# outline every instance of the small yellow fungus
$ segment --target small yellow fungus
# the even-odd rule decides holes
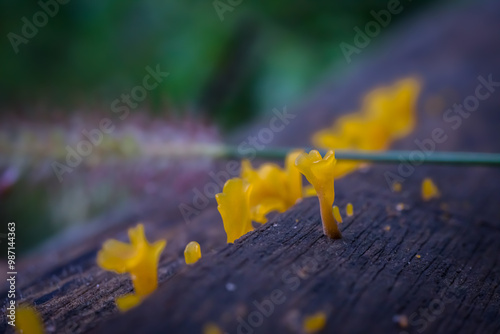
[[[287,196],[287,200],[288,208],[294,205],[297,201],[303,197],[302,176],[295,166],[295,162],[298,156],[304,152],[303,150],[294,150],[287,154],[285,161],[285,170],[286,180],[285,187],[289,193]]]
[[[353,215],[353,207],[352,203],[348,203],[346,207],[346,214],[349,218],[350,217]]]
[[[136,227],[128,230],[129,238],[131,243],[129,244],[113,239],[107,240],[103,245],[97,256],[97,263],[101,268],[119,273],[129,273],[131,277],[135,292],[137,298],[125,296],[119,303],[124,309],[128,309],[130,305],[135,306],[140,300],[140,298],[147,296],[157,288],[157,272],[160,255],[166,244],[166,240],[161,240],[151,244],[148,243],[144,233],[144,226],[139,223]]]
[[[190,241],[185,248],[184,252],[185,260],[186,264],[193,264],[197,262],[201,257],[201,249],[199,243],[198,243],[194,241]]]
[[[281,169],[278,165],[271,163],[265,163],[257,169],[252,168],[250,161],[246,160],[242,160],[241,177],[246,183],[251,185],[251,191],[249,195],[249,202],[251,217],[252,220],[262,224],[267,222],[267,214],[273,211],[283,212],[292,206],[303,197],[302,178],[300,174],[294,165],[296,158],[302,151],[296,150],[289,153],[285,160],[285,168]]]
[[[269,198],[265,198],[260,202],[251,207],[251,220],[263,224],[267,223],[267,214],[274,211],[283,212],[287,209],[284,203],[276,199]]]
[[[306,186],[305,188],[304,186],[303,193],[304,197],[310,197],[317,196],[317,193],[313,186]]]
[[[305,317],[304,321],[303,322],[303,328],[306,333],[315,333],[321,330],[325,327],[326,323],[326,314],[323,312],[318,312],[318,313]]]
[[[251,186],[247,184],[240,178],[232,178],[226,182],[223,188],[223,192],[216,195],[216,199],[218,204],[218,210],[223,220],[224,227],[227,237],[227,242],[232,243],[241,236],[253,230],[252,222],[250,212],[250,202],[249,204]]]
[[[139,296],[133,293],[131,293],[116,298],[115,302],[118,308],[121,312],[125,312],[134,307],[140,304],[143,298],[142,296]]]
[[[364,116],[356,113],[343,116],[337,121],[333,128],[319,131],[314,135],[312,140],[314,145],[320,148],[331,149],[347,149],[370,150],[384,150],[388,148],[389,139],[389,134],[384,128],[374,124],[371,120],[366,120]],[[334,175],[336,178],[340,178],[357,169],[361,164],[358,162],[341,162],[336,169]]]
[[[41,318],[35,309],[31,307],[22,305],[18,307],[15,312],[16,312],[16,323],[15,321],[16,332],[19,334],[44,334],[43,324]]]
[[[392,188],[393,192],[401,192],[402,188],[402,184],[399,182],[395,182],[392,184]]]
[[[335,156],[333,151],[327,152],[323,159],[317,150],[311,150],[308,154],[304,152],[297,156],[295,164],[297,168],[307,179],[313,186],[317,192],[320,205],[321,218],[322,220],[324,233],[329,237],[335,239],[340,239],[342,236],[333,214],[332,208],[335,196],[334,185],[334,169],[336,161]]]
[[[300,173],[295,167],[296,158],[304,151],[295,149],[286,156],[284,169],[273,163],[265,163],[255,170],[249,160],[242,160],[240,178],[234,178],[226,182],[222,193],[216,195],[219,211],[223,220],[224,226],[227,236],[227,242],[231,243],[243,235],[253,230],[252,221],[263,224],[267,222],[267,214],[273,211],[284,212],[308,194],[312,196],[311,188],[302,189],[302,177]]]
[[[422,257],[420,256],[422,255],[418,254],[417,253],[416,258],[420,259]]]
[[[393,139],[399,139],[411,133],[416,123],[416,104],[418,95],[420,91],[420,83],[417,79],[409,77],[398,81],[391,86],[379,88],[373,90],[367,94],[364,100],[364,107],[365,113],[381,121],[389,130]]]
[[[223,332],[216,324],[212,323],[208,323],[204,325],[203,330],[203,334],[223,334]]]
[[[409,134],[416,125],[416,104],[421,85],[419,81],[413,78],[407,78],[398,81],[391,86],[376,88],[366,94],[359,112],[349,113],[339,118],[331,127],[315,133],[312,138],[313,145],[320,148],[329,149],[379,150],[386,150],[394,140],[399,139]],[[335,177],[339,178],[359,168],[362,164],[358,162],[340,161],[335,169]]]
[[[335,219],[338,223],[342,223],[343,221],[338,206],[334,205],[333,208],[333,214]]]
[[[251,185],[252,191],[248,193],[249,199],[249,206],[252,220],[261,223],[267,222],[266,213],[273,211],[277,211],[281,212],[285,211],[285,204],[287,193],[283,186],[286,181],[286,177],[283,171],[277,165],[270,163],[266,163],[256,170],[252,168],[250,161],[242,160],[241,177],[245,183]]]
[[[384,225],[384,229],[386,232],[390,231],[391,227],[390,225],[386,225],[385,227]]]
[[[437,198],[441,195],[437,187],[434,183],[430,178],[425,178],[422,183],[421,191],[422,197],[424,201],[427,201],[433,198]]]

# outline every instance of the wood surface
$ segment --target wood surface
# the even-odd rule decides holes
[[[228,246],[214,200],[186,223],[178,209],[180,203],[191,203],[193,186],[202,188],[210,179],[208,171],[218,172],[225,167],[225,160],[209,164],[206,171],[181,187],[176,198],[141,201],[100,218],[86,226],[65,233],[20,262],[19,301],[34,304],[41,314],[48,333],[200,333],[205,324],[212,322],[228,333],[301,333],[305,315],[324,310],[327,316],[326,333],[500,333],[500,171],[492,168],[419,166],[404,180],[402,193],[392,193],[384,176],[389,171],[398,173],[398,165],[372,165],[336,181],[336,203],[342,210],[348,202],[353,202],[355,214],[340,225],[344,239],[333,242],[322,235],[317,198],[305,199],[283,214],[275,214],[268,222]],[[447,141],[436,145],[436,150],[500,152],[500,86],[455,130],[443,120],[443,112],[476,92],[479,76],[500,82],[500,2],[481,1],[462,5],[430,9],[405,22],[397,22],[391,31],[378,37],[351,64],[334,68],[299,106],[286,106],[296,116],[282,132],[275,134],[273,146],[306,146],[313,132],[330,125],[338,115],[356,110],[364,93],[380,84],[389,84],[407,75],[418,75],[423,81],[424,89],[419,100],[419,122],[414,133],[392,146],[401,149],[418,149],[413,140],[431,138],[433,129],[442,128],[447,136]],[[149,241],[165,238],[168,244],[159,261],[159,289],[136,308],[124,314],[119,313],[114,304],[115,297],[133,291],[129,277],[104,271],[96,265],[96,254],[103,241],[110,237],[126,240],[126,229],[140,221],[144,223]],[[195,265],[185,266],[183,256],[184,247],[191,239],[201,243],[203,258]],[[425,202],[420,197],[420,186],[424,177],[431,177],[440,189],[442,198]],[[268,124],[265,118],[229,139],[236,145]],[[13,332],[1,317],[0,331]],[[182,178],[183,169],[181,165],[173,179]],[[397,319],[403,315],[408,318],[407,327]],[[403,210],[396,209],[399,203],[405,204]]]

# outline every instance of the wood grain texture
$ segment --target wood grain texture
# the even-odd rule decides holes
[[[310,198],[251,233],[174,277],[140,307],[110,321],[98,329],[96,333],[123,332],[132,327],[139,333],[169,332],[182,333],[200,332],[205,322],[212,321],[229,333],[250,331],[241,327],[239,319],[243,319],[254,332],[300,332],[303,316],[322,310],[328,314],[327,332],[354,333],[379,332],[396,333],[400,330],[393,320],[393,315],[404,314],[410,318],[409,332],[424,330],[434,333],[494,333],[500,330],[500,303],[499,278],[500,228],[489,219],[498,220],[498,216],[481,219],[465,211],[455,213],[439,209],[439,202],[425,203],[418,199],[419,195],[413,191],[395,195],[381,187],[372,187],[371,180],[382,176],[384,169],[376,168],[364,175],[346,178],[338,188],[341,194],[336,201],[342,208],[352,199],[356,214],[341,225],[344,238],[335,242],[322,235],[317,199]],[[476,202],[486,206],[495,205],[488,194],[499,189],[499,173],[475,171],[477,178],[466,180],[471,171],[463,170],[465,181],[446,188],[451,191],[459,192],[477,185],[484,186],[484,194],[468,204],[474,208]],[[393,205],[400,202],[405,203],[408,208],[399,212]],[[445,194],[447,203],[462,205],[454,202],[452,194]],[[446,180],[446,171],[437,174],[441,182]],[[266,304],[267,312],[262,311],[255,304]],[[419,184],[409,184],[410,189],[418,189]],[[273,294],[280,303],[270,303]],[[353,181],[361,184],[352,187]]]

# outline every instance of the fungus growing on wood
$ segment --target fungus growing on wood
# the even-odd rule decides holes
[[[184,252],[185,260],[186,264],[193,264],[197,262],[201,257],[201,249],[199,243],[194,241],[190,241],[185,248]]]
[[[441,195],[437,187],[434,183],[431,178],[425,178],[422,183],[421,191],[422,197],[424,201],[427,201],[433,198],[437,198]]]
[[[335,239],[340,239],[342,236],[333,214],[332,206],[335,198],[334,185],[334,168],[336,161],[335,156],[333,151],[328,151],[322,159],[320,152],[313,150],[308,153],[301,153],[297,158],[295,164],[298,169],[316,189],[320,205],[321,217],[323,225],[323,232],[329,237]]]
[[[218,205],[218,210],[222,218],[227,238],[227,243],[232,243],[241,236],[253,230],[252,222],[250,212],[250,194],[251,186],[247,184],[240,178],[232,178],[225,183],[222,193],[216,194],[216,198]]]
[[[394,182],[392,185],[392,190],[395,192],[401,192],[402,188],[402,184],[399,182]]]
[[[227,242],[232,243],[241,236],[253,230],[252,221],[264,224],[268,221],[266,215],[273,211],[283,212],[292,206],[303,197],[302,178],[301,174],[295,167],[295,160],[302,151],[297,150],[287,153],[284,170],[274,163],[265,163],[257,169],[253,169],[249,160],[242,160],[241,177],[228,180],[224,185],[223,192],[216,195],[218,206],[227,236]]]
[[[391,140],[403,138],[412,132],[416,123],[416,106],[417,98],[421,89],[421,84],[416,78],[411,77],[399,80],[390,86],[377,88],[369,92],[365,97],[363,103],[365,113],[373,119],[380,120],[390,133]]]
[[[353,215],[353,207],[352,203],[348,203],[346,207],[346,214],[349,218],[350,217]]]
[[[153,292],[157,287],[157,272],[159,259],[160,255],[166,244],[166,240],[161,240],[151,244],[148,243],[144,233],[144,227],[141,223],[134,228],[129,229],[128,232],[131,244],[129,244],[113,239],[107,240],[103,245],[97,256],[97,263],[101,268],[119,273],[129,273],[131,277],[134,288],[134,293],[117,298],[116,302],[120,310],[125,311],[132,307],[136,306],[143,298]]]
[[[389,132],[375,120],[368,120],[363,114],[357,113],[342,116],[338,119],[333,128],[319,131],[313,135],[312,141],[314,146],[319,148],[332,149],[379,150],[386,150],[389,146]],[[340,163],[336,169],[334,176],[338,178],[342,177],[354,171],[360,166],[360,162],[350,161]]]
[[[115,302],[117,306],[120,311],[125,312],[134,307],[138,305],[142,301],[143,297],[133,293],[131,293],[116,298]]]
[[[303,329],[305,333],[315,333],[321,330],[325,327],[326,323],[326,314],[323,312],[318,312],[318,313],[305,317],[303,323]]]
[[[15,323],[16,333],[21,334],[44,334],[43,324],[40,316],[35,309],[29,306],[21,305],[16,310],[16,321]]]
[[[250,161],[246,160],[242,160],[241,175],[242,179],[252,186],[252,188],[249,199],[252,220],[261,223],[266,223],[267,219],[266,215],[273,211],[283,212],[295,204],[297,200],[303,197],[302,178],[300,174],[294,165],[296,158],[302,151],[296,150],[287,154],[285,161],[285,166],[282,170],[278,165],[271,163],[265,163],[257,169],[252,168]]]
[[[221,327],[218,326],[214,323],[211,322],[206,324],[203,327],[203,334],[221,334],[225,333],[219,328]]]
[[[317,196],[317,193],[313,186],[305,186],[303,190],[303,196],[306,197],[310,197]]]
[[[416,103],[420,88],[420,82],[414,78],[407,78],[396,82],[392,86],[376,88],[365,95],[360,111],[341,116],[330,128],[324,129],[315,133],[312,138],[313,145],[319,148],[330,149],[375,150],[386,150],[394,140],[399,139],[407,135],[414,129],[416,122]],[[336,166],[335,177],[339,178],[357,169],[362,163],[351,161],[342,161]]]
[[[339,207],[335,205],[333,207],[333,214],[335,219],[338,223],[342,223],[343,221],[341,216]]]

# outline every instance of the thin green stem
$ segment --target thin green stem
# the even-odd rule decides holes
[[[97,147],[95,154],[101,154],[104,158],[117,157],[124,159],[137,159],[143,157],[178,159],[197,157],[223,158],[230,159],[257,158],[265,160],[283,160],[290,151],[296,149],[283,147],[275,148],[254,149],[246,155],[247,150],[243,150],[231,145],[198,143],[190,144],[178,144],[166,143],[164,144],[147,145],[134,147],[132,151],[127,153],[114,149]],[[443,152],[437,151],[426,153],[419,150],[397,151],[369,151],[347,150],[334,150],[337,161],[351,161],[377,163],[394,164],[405,162],[414,162],[414,164],[454,165],[496,166],[500,167],[500,153],[454,152]],[[0,145],[0,154],[7,156],[24,156],[36,159],[41,158],[64,159],[68,153],[62,148],[30,146],[21,148],[3,149]],[[319,150],[321,154],[325,154],[327,150]],[[311,148],[304,148],[306,152]]]
[[[436,151],[427,154],[419,150],[411,151],[366,151],[344,150],[335,150],[335,156],[338,161],[354,161],[376,163],[385,163],[389,164],[405,162],[414,162],[420,164],[455,165],[500,166],[500,154],[496,153],[456,152],[442,152]],[[287,148],[270,148],[272,149],[255,150],[255,157],[270,160],[277,159],[281,160],[285,158],[287,153],[293,149]],[[225,146],[224,149],[219,150],[217,155],[220,157],[231,158],[250,158],[253,154],[246,156],[239,151],[236,147],[229,146]],[[319,150],[322,155],[328,150]]]

